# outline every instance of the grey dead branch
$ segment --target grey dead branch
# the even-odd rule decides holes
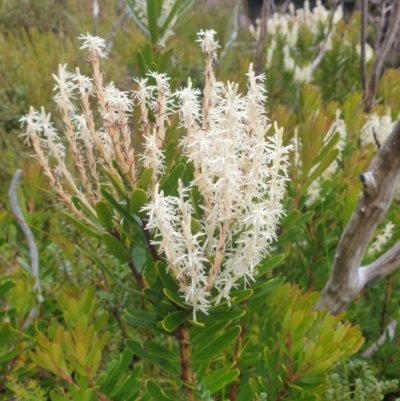
[[[366,266],[361,266],[362,259],[377,226],[384,217],[390,205],[394,192],[395,184],[400,172],[400,119],[396,124],[392,132],[380,148],[369,166],[368,171],[360,175],[363,186],[357,205],[340,239],[336,253],[330,277],[322,292],[321,298],[316,308],[326,308],[335,314],[340,312],[367,286],[387,276],[400,266],[400,241],[371,264]]]

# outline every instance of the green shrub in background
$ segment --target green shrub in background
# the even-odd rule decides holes
[[[188,161],[178,144],[185,130],[178,128],[178,117],[169,115],[171,126],[165,125],[165,149],[159,156],[164,162],[154,167],[138,164],[133,173],[125,162],[130,147],[115,149],[115,160],[98,167],[99,187],[94,174],[89,180],[93,196],[84,195],[82,183],[70,201],[78,216],[62,217],[56,196],[47,196],[45,179],[30,165],[26,166],[23,203],[29,223],[36,227],[35,236],[40,247],[42,285],[45,295],[39,318],[24,328],[32,307],[38,306],[29,275],[29,260],[23,237],[5,211],[0,215],[4,266],[1,341],[3,363],[0,378],[3,399],[104,400],[196,399],[207,400],[294,399],[307,400],[380,398],[384,392],[397,390],[397,382],[379,382],[396,378],[399,355],[395,342],[387,341],[366,365],[349,358],[363,345],[362,332],[368,345],[377,340],[388,321],[398,315],[398,301],[394,295],[398,285],[397,274],[366,291],[349,309],[347,318],[360,327],[350,325],[343,315],[335,317],[313,309],[318,295],[310,289],[321,290],[327,279],[338,239],[354,207],[359,190],[355,183],[376,150],[373,145],[364,145],[360,137],[370,117],[362,113],[356,51],[342,39],[357,43],[358,27],[357,18],[349,23],[341,21],[336,27],[332,49],[326,53],[311,83],[297,83],[291,73],[282,73],[276,52],[266,83],[271,98],[269,118],[284,129],[282,147],[292,146],[286,193],[281,201],[285,212],[278,227],[276,241],[270,243],[270,254],[253,267],[254,280],[238,278],[227,299],[207,309],[209,316],[198,310],[194,321],[192,308],[182,296],[182,282],[174,277],[164,238],[144,229],[149,217],[142,208],[154,195],[155,182],[159,181],[164,193],[178,199],[179,179],[186,188],[196,175],[196,165]],[[178,70],[194,55],[185,55],[177,64],[167,65],[170,48],[160,48],[155,37],[138,50],[123,46],[128,40],[121,40],[105,66],[104,81],[126,82],[127,70],[121,77],[113,66],[113,57],[121,57],[137,77],[145,78],[147,70],[171,74],[173,91],[184,85]],[[82,75],[90,70],[71,39],[67,52],[71,58],[67,59],[53,51],[50,64],[40,55],[31,67],[46,84],[37,89],[20,68],[25,93],[10,106],[12,119],[5,132],[17,131],[19,116],[29,104],[48,104],[54,82],[49,78],[57,69],[54,62],[82,65]],[[133,114],[133,148],[138,146],[139,119],[147,142],[139,148],[145,159],[151,152],[150,137],[156,138],[166,121],[160,105],[167,90],[157,73],[144,84],[159,88],[146,91],[148,97],[141,109],[125,110]],[[96,126],[124,134],[124,118],[114,97],[108,99],[101,115],[92,97],[87,97]],[[393,120],[397,115],[396,88],[397,70],[391,70],[384,75],[379,88],[381,100],[370,115],[385,116],[389,107]],[[204,210],[196,206],[203,198],[198,183],[182,199],[191,203],[188,235],[195,236],[203,247],[205,242],[199,234],[204,224]],[[45,36],[32,30],[26,37],[38,55],[46,54],[58,37],[56,33],[43,48],[37,47]],[[248,55],[237,63],[218,66],[220,71],[234,78],[247,71]],[[178,20],[175,37],[170,39],[178,58],[186,41],[193,40],[193,30],[184,39]],[[295,51],[304,64],[316,54],[306,52],[302,43],[310,36],[306,29],[300,32]],[[77,184],[76,155],[72,153],[65,158],[65,165]],[[392,205],[385,223],[397,221],[396,205]],[[191,16],[194,27],[203,18],[199,7]],[[8,145],[12,158],[20,147],[13,139]],[[54,114],[56,126],[61,128],[67,116]],[[203,265],[209,270],[218,256],[216,252]],[[40,210],[51,201],[57,213]],[[398,238],[397,229],[380,252]],[[218,291],[214,289],[208,297],[213,304]],[[214,236],[219,239],[223,230],[215,227]],[[71,182],[63,185],[67,192],[74,190]],[[12,84],[6,97],[15,96]],[[234,232],[235,220],[226,225]],[[228,240],[237,241],[240,230]],[[148,235],[162,243],[152,244]],[[328,83],[323,78],[328,74],[333,77]],[[236,123],[247,125],[243,117]],[[179,100],[170,99],[175,108]],[[10,173],[15,162],[9,162]]]

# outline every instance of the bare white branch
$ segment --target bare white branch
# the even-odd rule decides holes
[[[400,243],[397,244],[374,262],[367,266],[359,268],[364,254],[377,226],[385,215],[390,205],[393,195],[396,181],[400,173],[400,119],[389,136],[383,144],[372,161],[367,172],[360,175],[363,186],[357,205],[340,239],[336,253],[330,277],[322,292],[321,298],[316,308],[326,308],[335,314],[343,310],[354,298],[358,293],[368,285],[388,275],[400,266]]]

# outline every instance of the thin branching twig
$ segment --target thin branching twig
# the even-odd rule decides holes
[[[313,74],[314,72],[321,62],[325,53],[326,53],[327,47],[327,43],[332,30],[333,24],[334,15],[336,10],[337,4],[337,0],[334,0],[332,8],[329,22],[327,32],[321,45],[317,56],[311,65],[311,73]]]
[[[264,0],[261,12],[261,26],[260,35],[258,41],[254,67],[255,74],[258,75],[261,73],[261,68],[263,56],[263,52],[264,46],[267,30],[267,23],[269,16],[270,0]]]
[[[33,289],[38,292],[38,301],[39,303],[43,302],[39,273],[39,256],[37,246],[33,234],[31,230],[26,222],[18,202],[17,191],[18,185],[23,171],[19,168],[14,175],[8,192],[10,204],[12,212],[15,217],[18,224],[25,236],[29,248],[31,263],[31,275],[34,277],[35,281]],[[24,328],[29,327],[37,315],[37,311],[36,306],[32,307],[24,324]]]

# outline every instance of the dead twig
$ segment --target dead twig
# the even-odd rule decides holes
[[[33,289],[38,292],[38,301],[39,303],[43,302],[39,274],[39,256],[37,247],[31,230],[25,220],[18,202],[17,191],[18,185],[23,171],[19,168],[14,175],[8,192],[10,204],[12,212],[15,217],[18,224],[25,236],[29,248],[31,263],[31,274],[35,279],[35,281]],[[29,313],[27,318],[24,324],[24,328],[29,327],[37,315],[36,307],[33,307]]]
[[[365,252],[377,226],[386,214],[392,200],[396,181],[400,174],[400,119],[389,136],[381,146],[366,172],[360,175],[364,190],[360,193],[357,205],[340,239],[336,252],[330,277],[322,292],[317,308],[327,308],[334,314],[341,312],[365,287],[387,276],[400,267],[400,242],[399,242],[368,266],[360,267]]]
[[[257,48],[256,52],[254,70],[256,75],[259,75],[261,73],[261,69],[263,56],[264,45],[266,36],[267,28],[267,24],[269,16],[270,0],[263,0],[263,4],[261,12],[261,25],[260,36],[258,40]]]
[[[372,108],[378,83],[380,78],[385,60],[394,43],[400,22],[400,1],[395,1],[392,8],[387,31],[384,39],[376,54],[372,69],[371,77],[364,96],[364,111],[368,113]]]
[[[337,0],[334,0],[329,22],[327,32],[321,45],[317,56],[311,65],[311,69],[312,75],[321,62],[325,53],[326,53],[327,47],[327,43],[332,30],[333,25],[334,13],[335,13],[338,2]]]

